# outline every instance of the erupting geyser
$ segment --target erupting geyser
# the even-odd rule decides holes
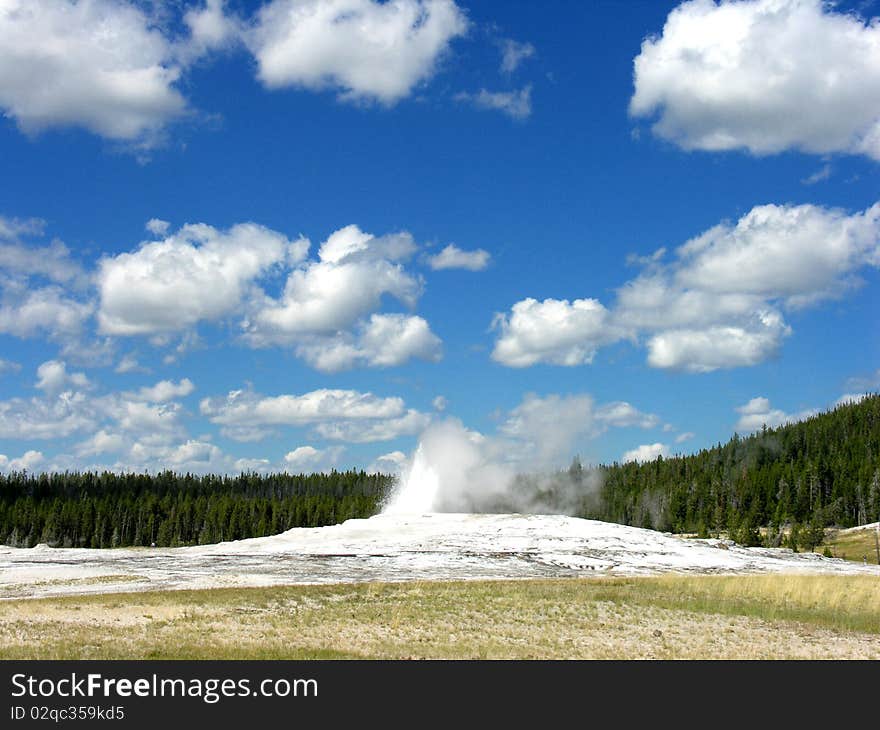
[[[389,503],[383,509],[383,514],[422,514],[432,512],[440,485],[439,476],[434,468],[429,464],[423,445],[419,444],[411,462],[401,478],[400,484]]]

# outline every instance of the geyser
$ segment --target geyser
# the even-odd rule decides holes
[[[440,482],[437,472],[428,462],[423,445],[420,443],[408,467],[402,476],[400,485],[382,512],[386,514],[422,514],[432,512],[439,488]]]
[[[513,469],[499,462],[494,444],[481,435],[467,429],[455,418],[431,425],[422,435],[418,447],[402,474],[397,488],[383,511],[386,514],[423,514],[433,512],[469,512],[482,511],[480,507],[506,494],[515,476]]]
[[[455,418],[431,425],[422,435],[418,447],[402,473],[397,487],[383,510],[384,514],[406,515],[441,512],[450,513],[501,513],[582,514],[586,501],[594,497],[601,485],[601,474],[593,470],[560,471],[541,474],[517,474],[516,460],[522,453],[516,441],[487,437],[466,428]]]

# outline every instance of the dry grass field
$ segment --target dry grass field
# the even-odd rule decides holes
[[[819,658],[880,658],[880,579],[867,576],[850,577],[806,575],[740,576],[666,576],[648,578],[408,583],[227,589],[79,596],[33,600],[17,599],[0,602],[0,658],[105,659],[214,658],[389,658],[481,658],[514,659],[601,658]]]

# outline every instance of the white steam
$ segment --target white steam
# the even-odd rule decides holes
[[[432,424],[422,435],[418,447],[403,470],[400,480],[383,510],[384,514],[422,514],[434,512],[484,512],[555,513],[576,514],[597,494],[602,481],[598,471],[581,469],[579,463],[566,471],[536,475],[518,474],[514,464],[523,445],[508,439],[492,439],[467,429],[455,418]]]

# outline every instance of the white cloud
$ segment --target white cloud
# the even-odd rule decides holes
[[[136,252],[105,258],[99,263],[98,284],[100,295],[99,324],[102,332],[115,335],[135,335],[165,333],[187,329],[202,320],[216,320],[237,310],[250,285],[274,265],[303,260],[309,244],[303,239],[291,241],[281,234],[254,223],[243,223],[222,232],[205,224],[187,225],[164,240],[144,243]]]
[[[56,283],[82,286],[87,278],[81,266],[70,258],[70,251],[60,240],[53,240],[49,245],[41,247],[25,245],[13,239],[4,239],[0,235],[0,272],[6,275],[30,277],[39,276]]]
[[[754,207],[734,224],[721,223],[680,246],[670,262],[654,255],[644,260],[645,271],[619,288],[614,306],[610,310],[594,299],[569,301],[525,299],[513,305],[510,315],[497,315],[495,322],[501,331],[492,357],[508,366],[521,367],[541,362],[570,366],[589,363],[600,346],[626,338],[646,336],[649,366],[705,373],[716,369],[753,365],[773,356],[791,331],[780,310],[802,308],[842,294],[859,284],[858,271],[869,266],[880,267],[880,203],[855,214],[811,205],[789,206],[766,205]]]
[[[92,456],[107,453],[120,453],[127,447],[128,442],[121,434],[108,432],[104,429],[101,429],[92,436],[76,446],[76,453],[80,456]]]
[[[45,221],[38,218],[23,219],[15,218],[10,218],[0,215],[0,238],[9,241],[17,241],[21,236],[42,235],[45,227]]]
[[[170,380],[163,380],[150,387],[142,387],[133,395],[136,399],[151,402],[164,402],[186,396],[193,392],[195,388],[194,384],[187,378],[183,378],[177,384]]]
[[[151,218],[145,225],[145,229],[149,232],[159,237],[166,235],[171,226],[170,222],[156,218]]]
[[[298,472],[312,472],[328,468],[336,464],[344,451],[344,447],[336,446],[325,449],[318,449],[308,445],[298,447],[287,453],[284,457],[285,466],[291,470]]]
[[[764,205],[753,208],[733,226],[726,224],[716,226],[688,242],[678,250],[679,264],[677,279],[683,286],[725,294],[752,294],[767,298],[781,298],[790,306],[797,306],[834,295],[847,285],[846,277],[863,265],[880,265],[880,202],[862,212],[849,215],[841,210],[810,205],[790,206]]]
[[[258,79],[270,89],[292,86],[316,90],[328,88],[338,90],[342,99],[376,101],[390,105],[409,95],[415,86],[433,76],[439,58],[447,49],[451,40],[465,32],[468,25],[464,14],[452,0],[396,0],[382,3],[371,0],[272,0],[259,10],[254,27],[246,34],[246,42],[256,59]]]
[[[233,470],[237,473],[253,473],[251,472],[266,473],[272,471],[271,463],[268,459],[254,458],[239,458],[233,462]]]
[[[679,444],[694,438],[696,434],[692,432],[684,432],[680,434],[675,438],[675,443]]]
[[[94,428],[97,419],[86,396],[81,393],[64,392],[53,398],[14,398],[0,402],[0,438],[15,439],[59,439]]]
[[[867,397],[867,394],[863,393],[860,394],[851,393],[843,395],[834,402],[834,407],[859,403]]]
[[[143,367],[132,354],[127,354],[122,357],[114,370],[114,372],[121,374],[131,372],[149,372],[148,368]]]
[[[611,324],[608,310],[595,299],[564,300],[548,299],[540,302],[530,297],[513,305],[511,315],[497,314],[493,326],[499,330],[500,334],[492,354],[494,360],[511,367],[526,367],[541,362],[571,366],[591,363],[598,347],[622,338],[622,333]]]
[[[649,444],[641,445],[634,449],[625,452],[621,458],[622,463],[635,461],[641,463],[650,462],[655,460],[659,457],[667,457],[669,454],[668,445],[660,443]]]
[[[830,164],[824,164],[822,168],[801,180],[802,184],[807,185],[812,185],[827,180],[831,177],[832,167]]]
[[[742,432],[753,432],[759,430],[765,425],[770,429],[787,423],[791,423],[809,418],[818,412],[814,409],[808,409],[794,413],[787,413],[779,409],[772,408],[769,400],[764,397],[755,397],[744,405],[736,408],[740,416],[735,428]]]
[[[501,64],[501,72],[509,74],[514,72],[520,65],[523,61],[536,56],[536,49],[531,43],[525,42],[519,42],[512,39],[503,39],[500,44],[502,57]]]
[[[336,419],[380,419],[399,416],[405,411],[404,401],[397,397],[383,398],[353,390],[320,389],[300,395],[284,395],[264,397],[247,390],[230,391],[226,397],[202,399],[199,412],[211,418],[212,422],[223,425],[305,425]]]
[[[243,322],[244,340],[256,348],[274,345],[289,346],[312,366],[328,373],[359,366],[376,367],[396,366],[412,358],[436,361],[441,357],[441,343],[424,319],[417,316],[376,312],[387,296],[413,308],[422,292],[423,281],[406,270],[401,262],[411,258],[417,249],[411,235],[405,232],[378,237],[364,232],[354,224],[333,233],[320,247],[317,260],[307,262],[290,272],[280,298],[265,296],[253,305],[251,315]]]
[[[471,251],[465,251],[450,243],[441,252],[428,258],[429,265],[433,270],[456,269],[465,269],[471,271],[480,271],[486,268],[490,260],[490,254],[481,248]]]
[[[869,391],[877,389],[880,389],[880,368],[874,372],[866,376],[861,376],[849,378],[847,381],[847,387],[856,390]]]
[[[392,440],[402,436],[418,434],[426,428],[430,422],[430,416],[410,408],[400,417],[377,420],[351,420],[320,423],[316,425],[315,432],[322,438],[353,443],[366,443]]]
[[[188,9],[184,15],[183,19],[190,32],[190,36],[182,52],[185,57],[198,57],[211,50],[231,47],[240,41],[243,30],[241,21],[236,17],[226,12],[226,0],[205,0],[205,4],[201,7],[195,7]]]
[[[318,261],[311,261],[290,273],[281,300],[267,299],[246,325],[246,337],[257,345],[275,342],[292,342],[302,334],[332,334],[351,327],[361,317],[378,308],[384,295],[389,295],[412,307],[421,293],[421,281],[407,273],[397,260],[408,258],[416,248],[410,235],[405,233],[376,237],[365,233],[352,224],[335,232],[321,245]]]
[[[55,339],[75,338],[81,332],[85,322],[92,315],[92,305],[71,299],[60,287],[50,286],[22,291],[15,287],[5,287],[0,305],[0,332],[22,337],[30,337],[42,332]]]
[[[418,432],[426,426],[430,417],[407,407],[400,397],[381,397],[353,390],[320,389],[299,395],[262,396],[248,390],[232,391],[225,397],[203,399],[200,404],[200,412],[214,423],[223,426],[225,435],[242,440],[256,440],[265,434],[267,428],[280,426],[313,427],[316,434],[325,439],[355,442],[365,442],[386,440]]]
[[[658,427],[661,423],[661,419],[656,414],[644,413],[625,401],[615,401],[601,406],[596,412],[596,419],[609,426],[622,428],[635,426],[645,429]]]
[[[366,469],[367,473],[372,474],[382,473],[383,474],[400,475],[405,467],[407,460],[407,455],[400,451],[394,451],[380,456]]]
[[[3,0],[0,14],[0,106],[25,132],[34,133],[53,127],[78,126],[110,139],[150,144],[166,124],[186,112],[187,102],[174,87],[182,71],[174,62],[172,45],[152,24],[148,16],[132,3],[107,0]]]
[[[335,372],[362,365],[373,367],[389,367],[402,364],[413,358],[434,361],[440,360],[442,347],[439,339],[431,331],[427,322],[421,317],[396,314],[372,314],[356,338],[346,335],[328,338],[315,338],[309,343],[297,347],[297,353],[315,368],[324,372]]]
[[[524,119],[531,115],[532,110],[531,99],[532,85],[526,85],[521,89],[513,91],[499,92],[493,92],[483,89],[476,93],[460,92],[454,97],[457,101],[470,103],[479,109],[499,111],[514,119]]]
[[[432,405],[436,410],[441,412],[445,410],[448,404],[447,399],[441,395],[437,395],[432,401]]]
[[[179,404],[173,403],[151,404],[139,401],[131,400],[122,396],[113,395],[106,397],[97,404],[105,415],[113,419],[116,423],[117,427],[123,431],[139,435],[146,434],[163,438],[181,434],[183,430],[180,421],[181,409]]]
[[[217,462],[222,455],[222,451],[215,445],[208,442],[189,439],[185,442],[175,446],[166,453],[163,458],[168,463],[179,468],[186,465]]]
[[[88,389],[91,385],[85,374],[81,372],[68,374],[65,362],[54,360],[43,362],[37,369],[38,380],[35,386],[50,395],[54,395],[66,389]]]
[[[19,363],[1,358],[0,359],[0,374],[12,372],[18,372],[21,370],[21,366]]]
[[[634,91],[629,110],[635,116],[657,116],[654,133],[687,149],[717,150],[744,149],[759,155],[795,149],[822,154],[836,152],[861,153],[880,160],[880,24],[866,23],[854,14],[836,13],[832,4],[817,0],[753,0],[715,3],[711,0],[684,2],[670,13],[660,35],[647,38],[634,62]]]
[[[28,450],[20,457],[8,461],[8,471],[31,471],[43,462],[45,457],[42,452],[34,450]]]
[[[755,365],[773,356],[779,348],[782,338],[788,335],[790,330],[777,312],[766,312],[759,315],[752,329],[741,326],[713,326],[702,329],[686,329],[668,330],[655,335],[648,340],[648,364],[657,368],[672,369],[695,373],[704,373],[720,369]]]

